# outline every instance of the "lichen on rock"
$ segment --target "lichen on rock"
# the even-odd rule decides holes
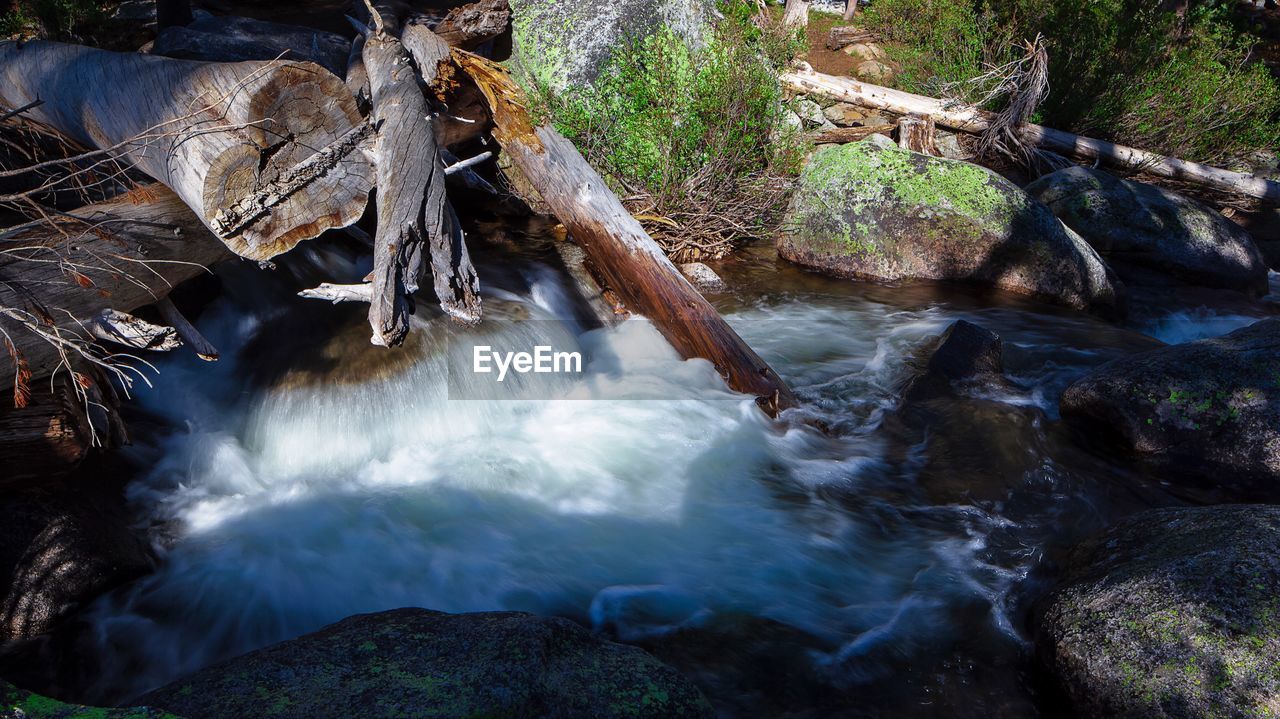
[[[619,0],[615,2],[585,2],[581,0],[512,0],[513,51],[512,63],[517,73],[533,85],[557,92],[567,87],[579,87],[594,82],[617,48],[630,41],[642,40],[664,27],[696,50],[705,46],[715,7],[713,0]]]
[[[1083,716],[1148,718],[1233,717],[1276,717],[1276,698],[1280,693],[1280,548],[1280,507],[1261,505],[1224,505],[1149,511],[1130,518],[1077,547],[1069,559],[1062,582],[1036,612],[1038,655]]]
[[[1056,219],[1048,209],[1003,178],[979,166],[902,150],[882,136],[874,135],[862,142],[824,148],[816,152],[802,173],[777,247],[784,258],[816,269],[851,278],[957,280],[982,283],[1104,314],[1117,314],[1121,307],[1119,284],[1097,253]]]

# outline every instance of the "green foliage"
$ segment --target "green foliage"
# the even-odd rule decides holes
[[[13,9],[0,17],[0,36],[20,35],[25,36],[39,35],[51,39],[75,39],[82,28],[101,18],[103,14],[102,2],[98,0],[18,0]]]
[[[981,83],[963,85],[1013,56],[1012,43],[1043,33],[1049,53],[1051,94],[1040,109],[1039,120],[1053,126],[1204,162],[1225,162],[1254,150],[1280,147],[1280,82],[1251,57],[1253,39],[1234,24],[1228,3],[1213,1],[1194,3],[1185,18],[1141,0],[877,0],[866,14],[866,23],[891,42],[889,56],[903,68],[895,83],[902,89],[936,95],[945,86],[967,101],[983,96]]]
[[[724,17],[710,33],[705,48],[693,49],[666,27],[617,49],[593,86],[572,88],[556,93],[536,87],[540,109],[588,158],[624,196],[646,196],[651,211],[667,217],[692,216],[702,207],[741,200],[747,205],[756,205],[760,197],[743,198],[771,173],[797,171],[802,152],[786,133],[778,137],[783,100],[776,73],[804,44],[796,32],[754,22],[753,2],[723,3]]]

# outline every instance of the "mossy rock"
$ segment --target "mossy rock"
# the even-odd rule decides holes
[[[191,719],[237,717],[268,719],[331,717],[539,717],[580,718],[708,717],[714,714],[699,690],[677,672],[640,649],[602,640],[571,621],[513,612],[451,614],[409,608],[351,617],[309,635],[268,647],[206,669],[144,696],[141,702],[180,713]]]
[[[1121,286],[1095,251],[1054,217],[1046,207],[997,174],[976,165],[906,151],[878,134],[864,141],[820,149],[803,170],[777,248],[785,259],[832,274],[855,279],[920,279],[962,281],[987,285],[1106,315],[1121,313]]]
[[[0,719],[181,719],[176,716],[166,712],[145,707],[123,708],[100,708],[64,703],[22,690],[0,680]]]
[[[1079,716],[1144,718],[1273,717],[1280,715],[1280,548],[1280,507],[1261,505],[1225,505],[1149,511],[1128,519],[1077,547],[1069,559],[1063,581],[1036,612],[1038,656],[1072,700]]]
[[[613,0],[609,2],[586,0],[511,0],[513,32],[512,66],[527,83],[555,91],[592,84],[616,50],[629,42],[643,40],[665,26],[692,49],[705,47],[709,27],[715,12],[715,0]]]
[[[1240,290],[1253,294],[1266,294],[1268,287],[1268,265],[1247,231],[1209,207],[1165,189],[1133,181],[1122,180],[1100,170],[1077,166],[1051,173],[1028,185],[1026,191],[1043,202],[1067,225],[1078,233],[1124,275],[1128,267],[1157,271],[1183,284]]]
[[[1280,318],[1269,318],[1221,337],[1161,348],[1113,360],[1067,388],[1060,399],[1063,419],[1107,446],[1135,456],[1164,476],[1190,489],[1212,492],[1217,499],[1257,499],[1271,501],[1280,498]]]

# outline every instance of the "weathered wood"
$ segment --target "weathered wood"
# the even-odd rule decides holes
[[[182,341],[173,327],[157,325],[124,312],[109,308],[103,310],[92,318],[88,324],[89,331],[96,339],[121,345],[136,350],[158,351],[165,352],[172,351],[182,346]]]
[[[846,0],[846,7],[842,18],[846,21],[851,21],[857,14],[858,8],[860,0]]]
[[[19,231],[0,234],[0,305],[50,321],[44,329],[78,341],[93,339],[86,327],[104,308],[126,312],[157,302],[182,282],[207,271],[206,267],[232,256],[177,197],[161,186],[153,186],[114,201],[82,208],[58,220],[58,230],[41,223]],[[59,348],[9,316],[0,316],[0,327],[11,338],[37,380],[53,373],[64,361]],[[13,387],[14,363],[0,349],[0,387]]]
[[[910,115],[900,118],[897,127],[899,147],[924,154],[937,156],[938,152],[936,146],[936,125],[931,117],[917,115]]]
[[[451,46],[467,50],[471,50],[499,36],[509,27],[511,16],[508,0],[480,0],[475,2],[453,9],[432,28],[434,34]],[[413,24],[426,24],[429,20],[421,15],[409,21]]]
[[[374,344],[392,346],[400,344],[408,333],[413,295],[425,270],[425,255],[429,255],[436,295],[445,313],[464,322],[478,322],[481,313],[477,277],[459,233],[453,228],[447,199],[445,171],[431,119],[433,113],[418,84],[418,75],[429,86],[435,80],[440,63],[448,58],[448,47],[423,26],[403,26],[391,9],[378,5],[371,7],[376,30],[366,38],[362,56],[371,82],[373,113],[380,133],[376,165],[378,188],[377,223],[369,316]]]
[[[883,125],[848,127],[838,127],[821,130],[809,136],[815,144],[842,144],[859,141],[873,134],[887,134],[894,130],[896,125]]]
[[[783,17],[783,24],[789,26],[808,26],[809,0],[786,0]]]
[[[34,480],[45,481],[66,474],[81,462],[90,448],[93,432],[86,412],[75,392],[70,377],[64,374],[51,383],[46,380],[25,407],[14,407],[12,393],[0,388],[0,488],[10,485],[16,486]]]
[[[91,147],[113,151],[171,189],[212,229],[217,212],[270,185],[284,172],[343,137],[362,120],[352,97],[340,79],[312,63],[275,62],[203,63],[138,54],[118,53],[38,40],[24,44],[0,43],[0,103],[17,107],[38,97],[46,101],[30,112],[31,117]],[[373,169],[364,152],[354,151],[338,160],[325,174],[285,198],[240,232],[220,238],[235,252],[249,259],[266,260],[330,228],[353,224],[362,214],[372,186]]]
[[[1152,175],[1216,191],[1250,198],[1266,205],[1280,205],[1280,183],[1256,176],[1226,170],[1028,123],[1020,129],[1021,138],[1031,146],[1081,160],[1092,160],[1124,169],[1145,172]],[[936,124],[968,133],[980,133],[989,126],[991,114],[975,107],[904,92],[851,79],[827,75],[807,68],[781,75],[783,84],[793,91],[821,96],[899,114],[917,114],[932,119]]]
[[[313,62],[342,78],[346,70],[350,41],[338,34],[315,29],[234,16],[215,16],[201,11],[194,20],[179,26],[165,28],[158,34],[150,50],[152,54],[174,58],[220,62],[287,60]]]
[[[584,249],[596,274],[633,310],[646,315],[683,357],[708,359],[734,390],[757,396],[760,406],[771,414],[796,405],[796,399],[782,379],[731,328],[679,271],[570,142],[549,126],[536,127],[527,111],[528,99],[500,66],[465,52],[454,51],[454,59],[483,91],[494,116],[494,134],[505,155],[522,171],[567,229],[574,241]]]
[[[831,50],[839,50],[850,45],[872,39],[874,34],[861,28],[850,26],[838,26],[833,28],[828,32],[827,47]]]
[[[335,304],[346,302],[352,302],[371,303],[373,298],[373,286],[369,283],[365,283],[345,285],[341,285],[330,283],[322,283],[318,286],[310,289],[305,289],[297,293],[301,298],[323,300]]]

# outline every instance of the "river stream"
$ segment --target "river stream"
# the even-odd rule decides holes
[[[1071,542],[1135,510],[1185,502],[1158,482],[1085,449],[1056,422],[1058,395],[1067,384],[1102,362],[1159,344],[1222,334],[1271,311],[1267,304],[1137,305],[1125,326],[1011,297],[933,285],[892,286],[825,279],[780,264],[762,247],[720,267],[732,292],[711,297],[728,320],[806,401],[797,421],[776,423],[726,388],[706,361],[684,362],[642,318],[590,330],[572,283],[543,250],[498,251],[480,261],[489,318],[482,332],[575,344],[584,352],[585,372],[551,387],[560,400],[460,400],[442,348],[455,330],[435,313],[420,311],[409,348],[389,352],[368,347],[362,308],[293,300],[290,293],[321,274],[360,277],[360,261],[315,251],[265,284],[258,269],[241,264],[220,271],[224,291],[205,309],[198,325],[224,355],[215,365],[180,354],[159,361],[152,388],[138,388],[129,503],[164,555],[156,573],[102,599],[84,614],[103,668],[86,697],[119,702],[223,658],[302,634],[353,614],[413,605],[451,612],[506,609],[569,617],[618,640],[641,644],[694,677],[725,716],[1036,716],[1052,709],[1032,668],[1027,615],[1052,576],[1054,560]],[[1012,390],[958,399],[922,429],[894,420],[900,394],[933,338],[961,318],[1001,334]]]

